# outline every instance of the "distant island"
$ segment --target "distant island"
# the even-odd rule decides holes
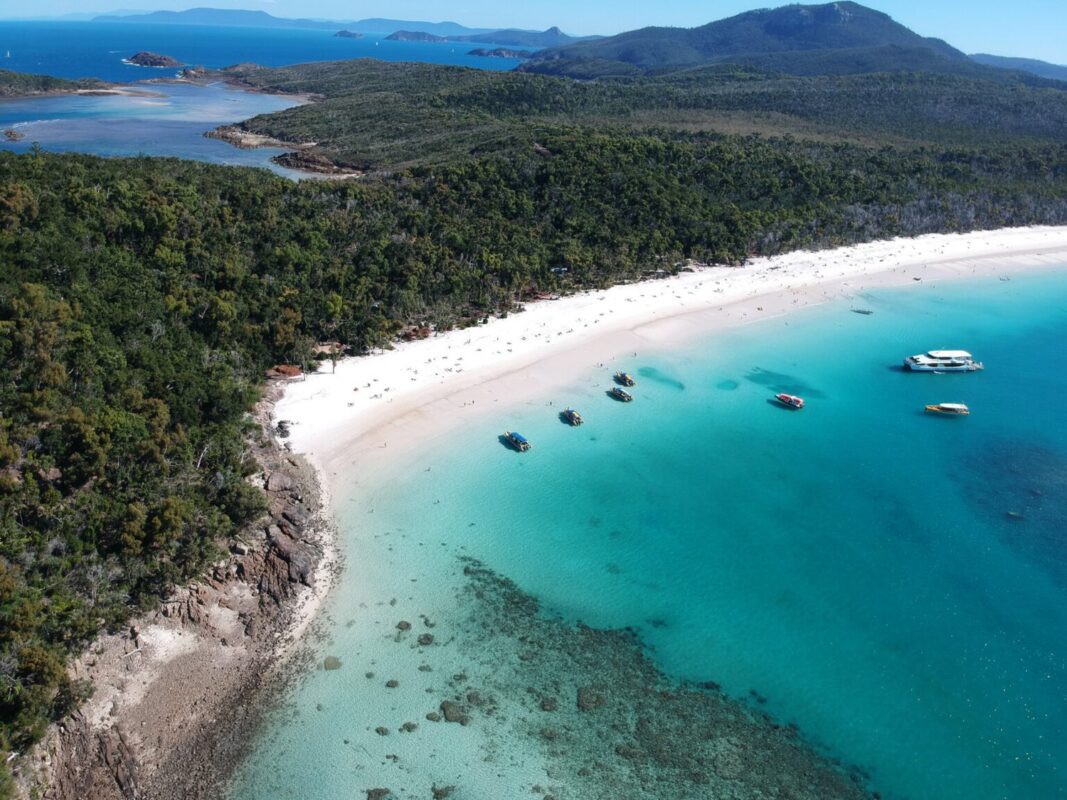
[[[364,38],[364,34],[346,29],[338,31],[334,34],[334,37],[352,39],[360,39]]]
[[[476,48],[468,52],[468,55],[484,57],[493,57],[500,58],[519,59],[523,60],[531,58],[535,55],[535,51],[500,48],[492,49]]]
[[[573,37],[564,33],[557,27],[552,27],[544,31],[530,31],[511,29],[483,32],[475,34],[451,35],[445,36],[417,30],[399,30],[385,38],[392,41],[410,41],[444,43],[453,42],[476,43],[489,43],[511,47],[555,48],[585,42],[593,41],[601,37]]]
[[[159,11],[148,13],[111,14],[93,17],[92,22],[117,23],[145,23],[152,24],[230,26],[322,30],[335,30],[346,29],[351,31],[380,34],[400,30],[423,31],[440,35],[476,35],[489,33],[491,29],[470,28],[453,22],[433,22],[372,18],[355,21],[349,20],[326,20],[276,17],[263,11],[234,9],[194,8],[182,11]]]
[[[544,31],[531,31],[516,29],[497,30],[486,34],[476,35],[448,36],[449,41],[462,42],[483,42],[514,47],[530,47],[539,48],[560,47],[585,42],[591,42],[603,38],[598,36],[575,37],[562,32],[560,28],[553,26]]]
[[[420,31],[414,31],[400,30],[386,37],[386,41],[419,42],[444,43],[450,42],[450,38]]]
[[[544,31],[523,31],[512,29],[454,36],[443,36],[423,31],[405,30],[390,34],[385,37],[389,42],[432,42],[438,44],[457,42],[485,43],[510,47],[564,47],[585,42],[593,42],[601,36],[570,36],[555,27]],[[495,51],[472,52],[473,55],[497,55],[501,58],[512,59],[522,58],[527,60],[532,53],[524,55],[504,55]]]
[[[177,67],[183,66],[184,64],[170,56],[154,53],[147,51],[141,51],[125,59],[126,62],[137,66],[146,67],[162,68]]]

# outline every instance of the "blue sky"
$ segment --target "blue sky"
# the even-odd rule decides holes
[[[569,33],[614,33],[648,25],[677,25],[690,27],[755,8],[785,4],[776,0],[591,0],[543,0],[517,4],[493,0],[301,0],[128,0],[128,7],[143,9],[178,9],[199,6],[263,9],[277,16],[320,17],[347,20],[376,16],[437,21],[447,19],[476,27],[517,27],[542,29],[557,24]],[[941,37],[964,51],[1033,57],[1067,65],[1067,0],[872,0],[866,4],[887,13],[922,35]],[[100,9],[106,12],[110,7],[99,0],[36,0],[32,5],[34,15],[60,14]],[[26,16],[28,8],[21,0],[0,0],[0,17]]]

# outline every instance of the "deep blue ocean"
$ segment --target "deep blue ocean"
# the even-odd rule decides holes
[[[331,31],[164,25],[40,22],[0,22],[0,69],[70,78],[93,77],[155,93],[156,97],[62,96],[0,100],[0,131],[15,130],[24,138],[14,143],[0,136],[0,148],[22,152],[36,144],[49,151],[73,151],[105,156],[155,155],[187,158],[222,164],[263,167],[294,178],[299,174],[274,165],[270,159],[284,151],[268,148],[241,150],[202,135],[208,130],[295,105],[291,98],[235,91],[220,85],[204,87],[163,83],[144,84],[146,80],[175,77],[178,69],[146,68],[124,64],[122,60],[142,49],[164,53],[190,65],[217,67],[246,62],[277,66],[316,61],[369,58],[391,61],[421,61],[495,70],[512,69],[519,61],[466,55],[475,45],[384,41],[384,35],[357,40],[334,37]]]
[[[887,290],[717,334],[673,352],[650,352],[616,365],[636,374],[635,403],[619,404],[604,397],[611,370],[594,371],[566,391],[545,398],[532,386],[526,404],[429,442],[418,453],[351,476],[351,494],[339,511],[349,570],[332,600],[320,653],[340,656],[343,671],[310,673],[262,736],[235,788],[234,797],[344,798],[371,786],[389,786],[401,797],[418,797],[431,782],[464,785],[463,798],[522,796],[545,767],[518,730],[522,710],[503,706],[491,731],[445,726],[400,737],[375,735],[374,726],[421,718],[444,674],[477,672],[458,654],[465,636],[459,557],[476,557],[538,598],[546,614],[601,627],[635,627],[658,665],[672,678],[711,682],[798,728],[811,744],[868,772],[872,788],[897,800],[1050,800],[1067,795],[1067,347],[1067,266],[1053,273]],[[987,365],[984,373],[947,375],[905,373],[899,367],[903,356],[936,347],[969,348]],[[449,646],[425,651],[426,673],[392,643],[396,619],[416,619],[431,617]],[[969,403],[970,418],[938,418],[922,413],[925,403]],[[505,427],[525,433],[535,448],[522,455],[503,448],[497,438]],[[808,406],[798,413],[779,408],[770,398],[778,390],[801,394]],[[558,410],[573,403],[588,421],[576,430],[559,423]],[[549,766],[562,798],[587,797]],[[395,675],[401,686],[390,693],[380,681]],[[511,662],[489,654],[484,664]]]
[[[138,67],[121,63],[123,59],[143,50],[166,54],[188,65],[221,67],[248,61],[266,66],[369,57],[387,61],[417,61],[504,70],[516,67],[518,60],[470,56],[466,53],[479,45],[468,43],[447,44],[385,41],[386,33],[357,40],[334,37],[332,31],[319,30],[76,22],[0,22],[0,69],[70,78],[96,78],[111,82],[129,82],[176,74],[174,69]]]

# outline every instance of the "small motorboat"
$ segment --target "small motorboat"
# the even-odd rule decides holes
[[[805,402],[803,399],[797,396],[784,393],[780,393],[775,395],[776,400],[783,405],[789,408],[798,410],[804,408]]]
[[[621,372],[617,372],[614,376],[615,381],[622,386],[629,387],[633,387],[636,383],[633,377],[629,373]]]
[[[584,420],[578,411],[574,409],[568,408],[561,413],[563,420],[572,426],[579,426],[583,424]]]
[[[505,431],[504,436],[513,448],[519,452],[525,452],[530,450],[532,446],[525,437],[518,433],[509,431]]]
[[[968,406],[961,403],[950,403],[929,404],[925,406],[925,412],[930,413],[952,416],[966,416],[970,414]]]
[[[633,396],[621,388],[617,386],[611,389],[608,393],[614,398],[622,402],[633,402]]]

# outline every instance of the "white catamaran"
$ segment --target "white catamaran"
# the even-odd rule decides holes
[[[961,350],[931,350],[926,353],[909,356],[904,361],[904,366],[909,369],[915,371],[946,372],[970,372],[980,370],[984,368],[982,363],[975,360],[969,352]]]

